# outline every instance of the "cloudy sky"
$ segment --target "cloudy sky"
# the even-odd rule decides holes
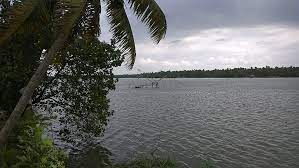
[[[207,69],[242,67],[259,67],[268,65],[273,66],[299,66],[299,0],[196,0],[156,0],[166,15],[168,26],[168,30],[165,39],[161,41],[158,45],[153,43],[149,37],[146,27],[136,19],[129,9],[127,10],[136,41],[137,57],[134,69],[130,71],[124,66],[115,70],[115,74],[138,73],[137,69],[141,69],[144,72],[152,72],[164,70]],[[111,37],[106,17],[103,15],[101,20],[102,24],[102,39],[108,39]]]

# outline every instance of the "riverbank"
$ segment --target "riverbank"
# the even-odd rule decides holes
[[[136,74],[132,74],[116,75],[117,78],[266,78],[289,77],[299,77],[299,67],[271,67],[268,66],[260,68],[255,67],[247,68],[230,68],[224,69],[204,70],[193,70],[171,71],[165,71],[155,72]]]
[[[153,152],[146,155],[140,155],[134,159],[130,159],[122,163],[115,163],[111,158],[112,153],[107,149],[98,144],[99,145],[89,145],[89,147],[80,153],[70,155],[67,167],[72,168],[129,168],[179,168],[183,166],[179,164],[176,159],[169,156],[158,156]],[[216,168],[216,163],[208,158],[207,160],[203,160],[198,164],[196,168]]]

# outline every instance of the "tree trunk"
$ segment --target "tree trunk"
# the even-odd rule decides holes
[[[1,130],[0,135],[0,147],[3,147],[7,141],[8,137],[10,133],[15,127],[21,115],[25,109],[29,101],[32,96],[34,91],[39,85],[45,76],[49,66],[52,62],[53,59],[58,51],[63,48],[67,39],[67,35],[63,34],[61,34],[55,41],[45,56],[44,60],[42,60],[42,61],[27,85],[24,90],[23,94],[22,95],[10,116]]]

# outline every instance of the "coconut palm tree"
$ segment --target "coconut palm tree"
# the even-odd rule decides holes
[[[55,0],[23,0],[23,1],[15,3],[12,7],[0,20],[0,45],[8,41],[13,34],[26,25],[28,26],[28,21],[34,15],[37,10],[40,15],[39,19],[51,18],[46,11],[47,3],[54,3],[55,6],[53,19],[50,19],[54,24],[55,39],[50,48],[46,49],[46,53],[42,55],[43,59],[36,71],[25,88],[22,95],[6,123],[0,133],[0,145],[3,146],[6,142],[8,136],[17,123],[21,115],[25,109],[35,89],[39,86],[45,75],[49,66],[57,53],[65,47],[72,38],[74,36],[79,36],[87,41],[99,35],[100,30],[99,21],[99,16],[101,12],[101,4],[106,4],[106,12],[110,25],[110,29],[120,49],[127,58],[127,64],[129,68],[132,68],[134,64],[136,56],[135,44],[132,31],[125,9],[126,4],[143,23],[148,27],[150,35],[156,44],[166,35],[167,25],[165,17],[163,12],[155,1],[156,0],[127,0],[125,3],[124,0]]]

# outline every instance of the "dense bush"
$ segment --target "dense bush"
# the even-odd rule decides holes
[[[18,126],[14,132],[14,134],[9,137],[9,143],[1,150],[0,154],[1,168],[8,168],[12,167],[17,168],[64,168],[67,157],[65,153],[59,150],[54,147],[52,139],[47,136],[45,130],[46,126],[44,122],[41,117],[36,115],[30,109],[27,110]]]
[[[117,81],[114,77],[113,72],[113,68],[121,65],[123,61],[123,58],[120,51],[112,44],[101,42],[97,39],[94,39],[90,44],[81,39],[77,39],[69,46],[55,59],[55,63],[51,67],[48,76],[44,83],[40,86],[33,98],[33,103],[48,114],[57,114],[59,122],[56,119],[55,122],[60,124],[59,130],[56,130],[61,134],[58,136],[69,142],[76,140],[79,141],[77,143],[88,140],[95,136],[101,136],[108,121],[108,117],[113,114],[109,107],[109,100],[107,97],[108,91],[115,89],[115,84]]]

